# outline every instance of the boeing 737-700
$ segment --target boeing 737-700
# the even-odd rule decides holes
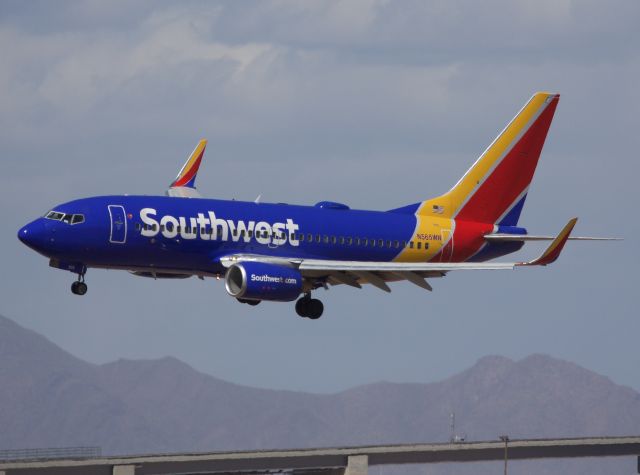
[[[557,236],[533,236],[517,225],[560,95],[541,92],[533,96],[450,191],[435,198],[386,211],[353,210],[344,204],[328,201],[306,206],[201,198],[194,183],[204,154],[206,140],[199,143],[164,196],[101,196],[80,199],[62,204],[20,229],[17,235],[21,241],[49,259],[49,266],[70,271],[79,276],[70,289],[75,295],[84,295],[87,291],[85,276],[88,268],[122,269],[138,276],[157,278],[215,277],[224,279],[227,293],[242,303],[256,305],[263,301],[297,301],[295,307],[299,316],[315,319],[323,314],[323,303],[310,295],[318,289],[339,285],[358,287],[366,283],[389,293],[389,282],[406,280],[426,290],[432,290],[429,280],[457,270],[487,270],[546,265],[556,260],[568,239],[598,239],[594,238],[569,238],[577,219],[571,219]],[[550,245],[538,258],[524,262],[486,262],[520,249],[526,241],[550,240]]]

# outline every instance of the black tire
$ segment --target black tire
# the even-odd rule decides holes
[[[322,315],[324,310],[324,306],[320,300],[316,299],[311,299],[308,304],[307,309],[308,307],[308,312],[307,317],[313,320],[320,318]]]
[[[79,282],[78,281],[74,281],[71,285],[71,292],[75,295],[79,295],[78,290],[78,286]]]
[[[255,306],[261,303],[261,300],[253,300],[249,299],[237,298],[238,302],[245,304],[247,304],[251,306]]]
[[[86,294],[88,289],[88,287],[86,283],[82,282],[76,282],[77,285],[76,290],[77,291],[76,294],[81,296]]]
[[[308,317],[308,310],[310,299],[307,297],[303,297],[299,299],[298,299],[295,306],[296,313],[301,317],[304,318]]]

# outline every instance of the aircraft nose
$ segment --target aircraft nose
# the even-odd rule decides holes
[[[36,220],[21,228],[18,232],[18,239],[29,247],[35,250],[41,250],[45,248],[48,240],[47,231],[41,220]]]

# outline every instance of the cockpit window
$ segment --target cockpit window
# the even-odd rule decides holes
[[[62,213],[55,211],[51,211],[46,214],[45,218],[48,219],[56,220],[60,221],[63,219],[64,215],[64,213]]]
[[[63,222],[71,225],[83,223],[85,220],[84,215],[80,214],[75,214],[63,213],[56,211],[52,210],[45,215],[45,219],[49,219]]]

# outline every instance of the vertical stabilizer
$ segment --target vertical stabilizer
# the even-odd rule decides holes
[[[418,208],[417,215],[454,218],[461,220],[516,226],[559,99],[559,94],[540,92],[534,95],[450,191],[439,197],[422,202]]]

